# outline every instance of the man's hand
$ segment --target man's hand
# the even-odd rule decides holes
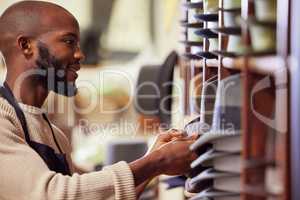
[[[188,139],[185,132],[174,129],[170,129],[169,131],[163,132],[156,137],[155,141],[148,151],[144,157],[129,164],[134,175],[136,188],[137,197],[139,197],[151,179],[158,175],[163,174],[171,175],[182,174],[189,170],[191,161],[196,159],[194,153],[190,152],[189,147],[195,140],[197,137],[197,133]]]
[[[158,149],[165,144],[169,142],[177,139],[181,139],[186,137],[186,133],[182,130],[172,129],[169,130],[161,133],[157,135],[154,142],[150,147],[146,155]]]
[[[166,144],[162,146],[158,149],[153,152],[155,155],[160,161],[160,170],[159,174],[172,175],[181,175],[189,171],[191,162],[197,158],[198,156],[195,152],[191,152],[189,148],[190,145],[195,142],[196,136],[194,136],[188,139],[177,139]]]
[[[189,138],[177,139],[164,144],[157,149],[145,156],[129,164],[132,171],[134,175],[135,181],[136,186],[140,185],[141,183],[154,177],[162,174],[171,175],[181,175],[187,172],[190,168],[190,163],[197,158],[196,152],[190,152],[189,146],[195,141],[197,136],[195,135]]]

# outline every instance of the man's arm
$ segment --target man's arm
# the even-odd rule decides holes
[[[189,147],[194,141],[194,139],[184,139],[180,140],[176,140],[168,143],[164,145],[160,148],[137,160],[129,164],[133,174],[137,193],[138,197],[143,191],[148,182],[156,176],[163,174],[170,175],[178,175],[183,174],[190,169],[190,164],[193,160],[197,158],[197,155],[189,151]]]
[[[160,174],[159,170],[157,168],[157,162],[153,155],[151,153],[151,155],[144,157],[129,164],[130,167],[133,173],[135,182],[136,190],[136,192],[137,200],[143,192],[150,181],[156,176]]]
[[[184,173],[190,163],[190,157],[191,152],[187,149],[191,143],[182,141],[168,143],[159,149],[140,159],[129,164],[122,162],[107,167],[102,171],[83,174],[74,174],[71,176],[64,176],[61,174],[50,171],[43,161],[33,149],[28,146],[23,137],[21,130],[13,114],[7,113],[0,113],[0,125],[1,129],[0,140],[0,158],[3,162],[0,168],[0,185],[0,199],[52,199],[81,200],[96,199],[103,200],[113,198],[117,200],[122,199],[133,200],[136,196],[136,187],[142,183],[160,174],[175,174]],[[13,188],[22,188],[17,191]]]
[[[120,200],[124,199],[128,200],[132,200],[136,199],[136,193],[134,183],[133,175],[131,170],[127,163],[121,162],[108,167],[101,171],[88,173],[80,175],[75,173],[71,176],[65,176],[50,170],[39,155],[26,143],[23,137],[23,133],[20,131],[19,124],[12,122],[17,122],[15,119],[0,112],[0,125],[1,129],[0,140],[0,160],[2,161],[0,167],[0,199],[16,199],[20,200],[35,199],[47,199],[52,200],[56,199],[75,200],[92,200],[97,199],[102,200],[113,199]]]
[[[138,186],[145,182],[145,181],[150,180],[156,176],[160,175],[162,172],[161,168],[159,166],[161,162],[162,165],[163,160],[159,154],[159,152],[153,152],[148,155],[130,163],[129,165],[133,173],[134,178],[135,182],[135,186]]]
[[[159,134],[158,134],[154,142],[150,148],[149,149],[146,155],[147,155],[156,150],[157,150],[164,145],[172,141],[180,139],[186,138],[186,133],[183,131],[181,130],[171,129],[167,131]],[[136,187],[136,191],[137,197],[139,197],[145,189],[149,183],[153,178],[154,177],[147,179],[147,180],[140,184]],[[191,136],[190,139],[197,139],[198,135],[196,134],[195,134]]]

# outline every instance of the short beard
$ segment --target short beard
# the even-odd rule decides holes
[[[36,62],[37,67],[38,65],[38,70],[43,70],[47,76],[43,76],[39,78],[39,82],[41,82],[44,87],[49,91],[52,91],[58,94],[63,95],[69,97],[75,96],[77,92],[77,88],[74,82],[68,82],[66,79],[66,70],[63,66],[62,62],[53,55],[51,55],[49,49],[46,44],[42,43],[43,42],[38,42],[38,45],[39,57]]]

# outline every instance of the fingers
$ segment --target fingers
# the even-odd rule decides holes
[[[197,133],[193,133],[193,134],[188,137],[195,140],[200,136],[197,134]]]
[[[159,134],[159,136],[158,136],[160,141],[164,142],[168,142],[174,140],[178,138],[182,138],[186,137],[186,132],[182,130],[172,129],[169,130],[163,133]]]
[[[198,156],[195,152],[191,152],[190,160],[191,162],[197,159],[198,157]]]
[[[174,129],[170,129],[170,130],[166,132],[169,134],[173,137],[186,137],[187,135],[187,133],[183,130]]]
[[[167,142],[171,141],[172,137],[170,134],[166,133],[162,133],[158,135],[158,137],[159,141],[166,142]]]
[[[194,143],[196,141],[197,137],[195,136],[193,137],[189,137],[177,138],[172,141],[175,142],[186,142],[190,144],[190,145]]]
[[[177,134],[179,135],[175,138],[177,139],[178,138],[182,138],[194,140],[198,138],[199,137],[198,133],[194,133],[190,135],[186,135],[188,134],[184,131],[180,131],[182,132],[177,132],[172,135],[176,136],[174,135]]]
[[[187,147],[186,151],[187,157],[187,159],[191,162],[198,158],[198,155],[194,152],[189,149],[189,146],[193,144],[196,141],[194,140],[189,138],[186,138],[182,139],[178,139],[176,142],[186,143],[184,145],[188,146]]]

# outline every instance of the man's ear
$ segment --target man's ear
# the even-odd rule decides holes
[[[21,36],[17,38],[19,39],[17,40],[19,49],[21,50],[26,58],[29,58],[33,56],[32,40],[28,37]]]

